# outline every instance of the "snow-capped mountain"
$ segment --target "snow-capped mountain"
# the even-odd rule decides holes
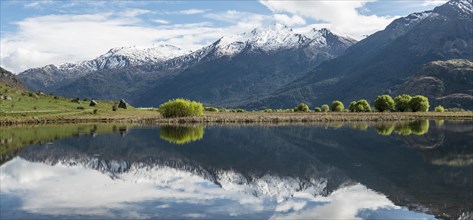
[[[264,28],[258,28],[242,34],[222,37],[212,44],[190,54],[175,58],[165,63],[170,68],[180,68],[185,70],[170,78],[166,78],[155,84],[132,103],[145,106],[152,106],[176,97],[184,97],[199,100],[205,103],[218,106],[233,107],[240,105],[242,101],[260,97],[271,91],[275,91],[285,84],[299,78],[302,74],[326,61],[342,55],[346,49],[357,41],[336,35],[326,29],[318,30],[314,29],[306,33],[298,33],[289,28],[279,25],[275,25]]]
[[[276,89],[281,85],[298,78],[302,72],[313,68],[323,62],[343,54],[346,48],[354,44],[355,40],[333,34],[327,29],[317,30],[313,29],[305,33],[298,33],[287,27],[280,25],[274,25],[266,27],[258,28],[251,31],[235,35],[224,36],[207,46],[193,52],[187,52],[173,46],[167,45],[145,49],[140,49],[132,47],[113,49],[95,59],[74,64],[65,64],[58,66],[50,65],[42,68],[30,69],[18,75],[32,90],[40,90],[70,97],[86,97],[102,99],[128,98],[132,105],[152,106],[163,100],[147,100],[148,94],[156,92],[156,86],[161,88],[164,80],[170,85],[176,83],[167,81],[177,77],[189,77],[188,73],[208,68],[205,73],[207,78],[213,78],[206,83],[225,78],[238,84],[244,77],[246,82],[254,77],[265,78],[253,86],[263,88],[259,83],[272,84],[265,88],[265,92]],[[200,83],[193,84],[199,80],[185,79],[197,87],[193,94],[198,95],[202,91]],[[235,78],[229,79],[228,70],[241,73]],[[179,91],[187,94],[168,94],[173,97],[177,95],[188,96],[189,89]],[[248,94],[257,95],[259,91],[253,91],[250,85]],[[215,82],[215,85],[228,86],[228,82]],[[215,96],[220,101],[227,98],[223,96]],[[223,88],[214,88],[214,91],[219,91]],[[257,57],[260,59],[247,59],[250,57]],[[255,67],[248,72],[250,66]],[[238,102],[242,97],[234,99]],[[226,63],[222,67],[221,62]]]
[[[130,47],[120,47],[111,49],[106,53],[94,59],[75,63],[65,63],[58,66],[53,64],[43,67],[30,69],[18,75],[28,86],[31,90],[45,90],[49,91],[52,89],[57,88],[94,72],[106,70],[111,70],[123,68],[138,67],[146,65],[157,65],[165,61],[189,52],[172,45],[166,44],[162,44],[149,48],[139,48],[134,46]]]
[[[389,93],[396,96],[392,91],[397,91],[399,87],[417,72],[424,65],[433,61],[442,61],[456,59],[473,60],[473,0],[452,0],[429,11],[415,13],[396,19],[383,30],[375,33],[352,46],[341,56],[329,61],[309,72],[303,77],[281,89],[263,100],[259,100],[254,103],[245,105],[248,108],[277,108],[293,106],[304,100],[308,103],[327,103],[339,99],[347,103],[353,100],[363,99],[374,100],[378,94]],[[463,87],[471,87],[465,79]],[[420,95],[433,96],[427,92]],[[454,104],[448,107],[456,107]],[[462,100],[469,101],[463,97]]]
[[[196,57],[195,54],[200,54],[201,57],[210,55],[214,58],[225,56],[235,56],[243,52],[258,52],[273,53],[282,50],[287,50],[304,48],[313,49],[315,53],[319,53],[333,46],[331,41],[337,41],[345,46],[355,44],[356,40],[347,37],[343,37],[335,35],[327,29],[320,29],[322,30],[313,29],[305,33],[298,33],[285,26],[276,24],[268,27],[256,28],[249,32],[245,32],[241,34],[224,36],[211,45],[189,55]]]

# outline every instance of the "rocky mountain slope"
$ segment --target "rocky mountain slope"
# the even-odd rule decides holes
[[[469,109],[473,109],[473,62],[466,60],[450,60],[446,61],[436,61],[426,64],[423,68],[404,83],[396,93],[419,94],[427,96],[433,105],[439,105]]]
[[[452,0],[432,10],[420,13],[416,13],[395,20],[382,31],[377,32],[349,48],[345,54],[321,65],[298,80],[279,90],[263,100],[243,105],[250,108],[281,107],[293,106],[302,101],[312,104],[320,105],[339,99],[346,103],[355,100],[363,98],[373,100],[377,95],[385,93],[391,94],[422,67],[426,63],[439,60],[460,59],[473,60],[473,5],[472,0]]]
[[[19,78],[7,70],[1,67],[0,68],[0,84],[5,84],[11,87],[18,89],[26,89],[26,86],[22,83]]]

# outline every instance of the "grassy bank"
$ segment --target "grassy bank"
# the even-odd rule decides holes
[[[229,112],[220,112],[206,111],[202,117],[173,118],[163,118],[156,109],[139,109],[128,105],[127,109],[118,108],[118,103],[114,101],[108,101],[96,100],[97,105],[90,106],[91,100],[66,98],[38,92],[33,92],[10,87],[4,84],[0,84],[0,95],[9,99],[0,99],[0,126],[28,124],[53,124],[76,123],[130,123],[153,124],[230,124],[253,123],[300,123],[342,121],[405,121],[423,119],[471,120],[473,120],[472,112],[400,112],[328,112],[280,112],[270,111],[249,112],[237,110]]]
[[[420,113],[400,113],[396,112],[382,113],[375,112],[363,113],[351,113],[347,112],[337,113],[333,112],[325,113],[268,113],[256,112],[234,113],[229,112],[225,113],[205,112],[203,117],[171,118],[162,118],[156,110],[132,109],[134,110],[120,110],[115,112],[95,114],[84,112],[69,115],[61,114],[54,115],[18,116],[0,116],[0,125],[4,126],[22,124],[47,124],[70,123],[131,123],[154,124],[195,124],[199,123],[206,124],[228,124],[251,123],[305,123],[316,122],[339,121],[407,121],[425,119],[452,120],[473,120],[473,112],[450,112],[438,113],[434,112]]]

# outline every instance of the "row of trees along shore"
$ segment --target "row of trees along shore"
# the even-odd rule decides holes
[[[390,95],[381,95],[376,98],[373,102],[374,111],[381,112],[428,112],[430,107],[429,101],[427,97],[420,95],[412,96],[405,94],[397,96],[393,99]],[[363,99],[356,101],[352,101],[349,105],[347,110],[342,102],[337,100],[332,102],[331,106],[325,104],[320,107],[315,107],[314,110],[316,112],[330,112],[328,111],[337,112],[371,112],[372,109],[368,101]],[[302,103],[297,106],[294,109],[295,112],[309,112],[311,111],[308,105],[304,103]],[[440,105],[434,108],[434,112],[443,112],[446,110]]]
[[[332,102],[330,106],[327,104],[314,108],[314,112],[370,112],[374,111],[381,112],[428,112],[430,107],[428,98],[420,95],[412,96],[405,94],[395,97],[394,99],[388,95],[379,95],[374,101],[373,109],[368,101],[364,99],[352,101],[346,109],[342,102],[337,100]],[[248,112],[243,109],[229,109],[210,107],[204,107],[201,103],[180,98],[178,99],[171,100],[159,106],[159,111],[163,117],[182,117],[203,116],[203,111],[216,112]],[[302,103],[291,109],[266,109],[258,112],[311,112],[311,110],[307,104]],[[434,112],[443,112],[446,110],[440,105],[434,108]]]

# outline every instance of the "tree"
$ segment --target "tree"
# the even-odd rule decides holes
[[[350,112],[355,112],[356,109],[355,109],[357,102],[356,101],[352,101],[349,105],[348,108]]]
[[[307,104],[303,103],[301,103],[293,109],[295,110],[293,111],[298,112],[310,112],[310,109]]]
[[[321,112],[322,111],[320,107],[315,107],[314,111],[317,112]]]
[[[342,102],[337,100],[332,102],[332,106],[331,110],[335,112],[342,112],[344,110],[344,106]]]
[[[395,110],[399,112],[406,112],[411,111],[410,107],[409,106],[409,102],[410,102],[412,98],[410,95],[405,94],[397,96],[394,100],[395,106]]]
[[[438,105],[440,106],[435,107],[434,111],[437,112],[445,112],[445,110],[443,106],[442,105]]]
[[[178,98],[178,99],[171,100],[159,106],[159,111],[161,115],[165,118],[179,117],[183,117],[202,116],[203,114],[203,105],[200,103],[193,101],[192,101],[185,99]]]
[[[380,95],[382,96],[378,96],[376,100],[374,102],[374,106],[377,111],[383,112],[388,111],[392,111],[394,108],[394,101],[391,96],[387,95]]]
[[[412,111],[415,112],[428,112],[429,108],[430,107],[428,98],[424,96],[418,95],[417,95],[413,97],[412,98],[409,102],[409,106]]]
[[[355,111],[358,112],[370,112],[371,110],[371,108],[367,100],[363,99],[362,99],[358,101],[357,101],[355,105]]]
[[[329,106],[326,104],[325,104],[321,106],[321,110],[324,112],[328,112],[329,110]]]

